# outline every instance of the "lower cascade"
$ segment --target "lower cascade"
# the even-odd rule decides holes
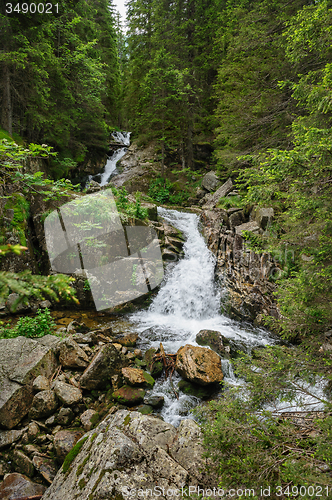
[[[220,292],[221,286],[216,283],[214,278],[215,258],[208,249],[199,229],[199,217],[195,214],[159,208],[157,213],[167,222],[181,231],[186,240],[184,247],[184,258],[168,265],[164,282],[148,310],[137,312],[130,317],[141,339],[141,346],[145,349],[151,347],[158,348],[162,342],[166,353],[176,353],[178,349],[186,344],[197,346],[196,336],[200,330],[217,330],[236,347],[243,351],[250,351],[253,347],[276,343],[275,340],[267,331],[240,324],[228,318],[221,313],[222,294]],[[154,386],[153,395],[164,395],[165,403],[161,413],[164,419],[174,425],[178,425],[183,418],[188,418],[188,412],[199,402],[198,398],[180,393],[179,400],[175,398],[173,389],[181,378],[177,375],[173,375],[173,381],[159,379]],[[222,362],[225,381],[236,383],[231,364],[225,358]]]

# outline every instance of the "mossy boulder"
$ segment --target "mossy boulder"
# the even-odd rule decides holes
[[[114,392],[113,392],[112,396],[115,401],[126,406],[134,406],[142,403],[145,395],[145,390],[141,388],[133,387],[126,385]]]
[[[223,357],[230,357],[230,346],[229,342],[219,331],[209,330],[201,330],[196,336],[196,341],[199,345],[204,346],[208,346],[214,351]]]
[[[147,415],[152,413],[153,411],[153,407],[149,405],[143,405],[139,407],[138,406],[137,411],[140,413],[144,415]]]
[[[212,394],[219,388],[221,388],[219,386],[215,387],[216,386],[200,386],[197,384],[192,383],[184,380],[181,380],[178,384],[178,389],[187,395],[195,396],[196,397],[200,399],[205,399],[211,397]]]
[[[153,378],[156,378],[161,375],[161,374],[163,370],[163,364],[159,361],[153,361],[153,359],[154,355],[158,352],[156,348],[151,348],[146,351],[144,358],[148,368]]]

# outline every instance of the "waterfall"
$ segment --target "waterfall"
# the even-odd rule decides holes
[[[130,144],[130,138],[131,132],[121,132],[115,131],[117,132],[113,132],[112,136],[115,142],[119,144],[123,144],[124,147],[120,147],[108,158],[104,168],[104,172],[100,175],[94,176],[90,176],[89,180],[95,180],[98,182],[97,178],[100,178],[100,183],[99,181],[100,186],[105,186],[109,181],[112,174],[115,171],[117,162],[123,157],[127,150],[127,148]]]
[[[253,347],[276,343],[275,339],[265,330],[238,323],[224,316],[221,311],[219,286],[215,283],[214,271],[215,267],[215,257],[208,249],[199,229],[199,220],[197,215],[159,208],[158,212],[161,217],[181,231],[187,240],[184,246],[184,257],[177,262],[168,265],[164,282],[148,310],[138,312],[130,316],[136,331],[140,333],[141,347],[145,350],[151,347],[158,348],[161,341],[167,353],[174,353],[182,346],[188,343],[193,345],[197,345],[195,338],[198,332],[203,329],[216,330],[230,340],[243,351],[250,351]],[[199,403],[198,398],[180,393],[178,401],[175,397],[172,385],[169,380],[165,381],[158,379],[153,390],[153,395],[164,395],[165,403],[161,413],[164,419],[177,426],[182,418],[188,418],[189,410]],[[237,383],[230,362],[224,358],[222,365],[224,380],[233,383]],[[173,386],[175,387],[180,379],[179,375],[173,374]]]

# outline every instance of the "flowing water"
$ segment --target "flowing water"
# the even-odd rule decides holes
[[[114,132],[112,135],[113,139],[118,143],[123,145],[125,147],[119,147],[107,160],[103,173],[96,176],[89,176],[89,180],[95,180],[99,182],[100,186],[105,186],[109,181],[111,177],[115,173],[116,167],[117,162],[124,156],[130,143],[130,132]]]
[[[229,319],[221,313],[221,286],[215,282],[214,274],[215,266],[215,257],[208,249],[199,229],[199,220],[196,214],[179,212],[174,210],[158,209],[159,215],[182,232],[186,239],[184,247],[184,258],[168,266],[164,282],[149,309],[133,314],[130,318],[141,338],[141,347],[145,350],[150,347],[159,347],[161,341],[167,353],[174,353],[182,346],[186,344],[198,345],[195,340],[196,335],[200,330],[207,329],[219,331],[237,347],[248,352],[254,347],[275,343],[275,339],[265,330],[252,328]],[[180,395],[179,400],[176,399],[170,381],[157,380],[153,391],[153,395],[163,395],[165,399],[165,404],[161,412],[164,419],[176,426],[182,418],[188,418],[188,412],[198,403],[198,399],[192,396]],[[226,381],[237,383],[233,373],[231,364],[226,360],[222,360],[222,366]],[[173,385],[176,386],[180,378],[173,374]]]

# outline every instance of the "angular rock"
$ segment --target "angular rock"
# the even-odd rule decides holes
[[[145,404],[148,405],[152,406],[153,408],[157,409],[161,408],[164,404],[164,398],[165,397],[156,395],[157,396],[150,396],[145,398],[144,401]]]
[[[56,418],[56,420],[57,424],[62,425],[67,425],[71,423],[74,419],[75,416],[74,413],[71,408],[61,408]]]
[[[20,439],[26,430],[28,428],[24,428],[24,429],[5,431],[1,431],[0,429],[0,450],[9,446]]]
[[[210,192],[215,190],[220,182],[215,172],[213,171],[211,171],[209,172],[203,176],[202,181],[202,187],[206,189],[206,190]]]
[[[57,473],[57,468],[52,460],[42,456],[35,455],[32,460],[32,462],[37,471],[43,476],[46,481],[50,484],[52,483]]]
[[[17,467],[20,472],[29,477],[32,477],[34,473],[34,467],[32,461],[22,452],[18,450],[14,450],[13,455],[13,460]]]
[[[89,363],[89,359],[85,352],[79,346],[73,339],[67,338],[61,342],[60,346],[59,357],[59,361],[62,366],[70,368],[86,368]]]
[[[50,385],[49,380],[45,377],[41,375],[40,375],[34,380],[33,384],[33,388],[34,392],[38,392],[48,390],[50,390]]]
[[[31,408],[29,412],[29,418],[36,419],[50,416],[58,407],[58,399],[54,391],[49,390],[47,391],[42,391],[36,394],[33,399]]]
[[[153,357],[157,352],[158,351],[154,348],[149,348],[145,353],[144,358],[147,364],[147,365],[152,377],[156,378],[157,377],[162,373],[163,369],[163,364],[159,361],[155,361],[154,362]]]
[[[211,397],[211,396],[215,391],[214,385],[212,385],[202,386],[185,380],[181,380],[178,384],[178,389],[184,393],[185,394],[194,396],[200,399],[205,399]]]
[[[207,348],[197,347],[188,344],[178,350],[176,360],[176,371],[185,379],[200,385],[205,385],[222,382],[223,374],[221,367],[221,359],[215,352]]]
[[[229,222],[230,228],[232,231],[235,227],[239,226],[244,223],[244,215],[242,211],[238,211],[234,213],[232,213],[229,217]]]
[[[80,420],[85,431],[89,431],[93,427],[94,427],[99,420],[99,416],[98,412],[92,409],[88,409],[80,416]]]
[[[43,495],[47,487],[33,482],[27,477],[21,474],[17,473],[11,473],[13,474],[8,474],[0,485],[0,499],[5,500],[13,500],[32,497],[39,495]]]
[[[186,424],[182,423],[179,432],[171,425],[154,417],[124,410],[121,410],[107,417],[84,442],[74,458],[66,464],[65,470],[60,469],[53,483],[44,495],[43,500],[59,500],[65,498],[78,498],[82,500],[100,500],[108,498],[128,498],[128,492],[153,489],[157,484],[159,488],[178,490],[187,485],[198,486],[206,482],[210,488],[217,487],[218,481],[204,476],[204,460],[200,454],[202,450],[198,426],[193,422]],[[161,497],[171,500],[171,496],[162,495]],[[173,460],[169,450],[178,458]],[[134,494],[131,498],[140,498]]]
[[[204,346],[209,346],[213,351],[217,352],[220,356],[224,356],[228,357],[230,353],[230,348],[228,340],[222,336],[222,335],[219,331],[207,330],[201,330],[196,336],[196,341],[199,345]]]
[[[90,390],[105,387],[109,382],[112,376],[121,373],[121,368],[128,365],[128,360],[121,354],[118,351],[112,344],[105,344],[102,348],[96,355],[84,372],[80,380],[80,386],[85,389]]]
[[[229,178],[214,194],[208,195],[206,197],[206,203],[203,207],[203,209],[211,209],[215,207],[218,203],[220,199],[220,198],[225,197],[228,193],[232,191],[233,187],[233,184],[231,178]]]
[[[137,409],[138,412],[144,415],[148,415],[152,413],[153,413],[153,407],[149,405],[144,404],[144,405],[139,406]]]
[[[57,396],[62,403],[69,406],[79,403],[82,399],[82,395],[81,390],[69,384],[62,382],[56,381],[54,385],[54,391]]]
[[[117,402],[126,406],[134,406],[139,404],[143,402],[145,394],[145,390],[141,388],[131,387],[126,385],[115,391],[112,395],[113,399],[117,401]]]
[[[0,339],[0,346],[0,425],[11,430],[27,414],[31,406],[34,395],[32,385],[34,379],[39,375],[43,375],[48,378],[53,374],[58,364],[56,357],[53,350],[59,339],[53,336],[47,335],[52,339],[47,339],[48,345],[43,344],[44,339],[36,340],[20,337],[12,339]]]
[[[125,367],[127,368],[122,368],[122,374],[125,381],[128,385],[135,386],[143,385],[152,388],[154,384],[154,380],[151,375],[150,375],[142,370],[137,368]]]
[[[30,422],[28,426],[28,432],[27,432],[29,439],[33,439],[37,437],[37,436],[40,432],[40,429],[38,425],[34,422]]]
[[[123,336],[116,336],[115,341],[123,346],[128,347],[135,347],[136,344],[138,339],[138,334],[136,334],[132,333],[134,334],[130,334]]]
[[[266,229],[268,225],[270,225],[274,216],[274,210],[272,207],[268,208],[260,207],[255,212],[255,220],[260,227],[264,230]]]
[[[242,231],[248,231],[252,232],[256,234],[259,234],[260,228],[256,222],[254,221],[246,223],[240,225],[235,228],[235,233],[241,235],[242,235]]]
[[[56,454],[58,459],[61,464],[66,456],[70,451],[76,443],[83,435],[82,431],[72,430],[63,430],[56,433],[54,439],[54,445]]]

